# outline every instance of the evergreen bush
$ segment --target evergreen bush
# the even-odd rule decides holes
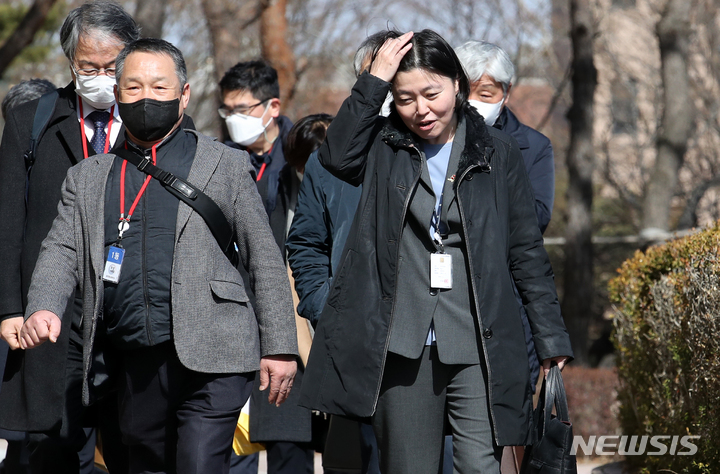
[[[615,304],[614,331],[619,381],[620,421],[624,435],[701,436],[690,441],[699,448],[694,455],[626,456],[627,462],[646,473],[664,472],[709,473],[720,472],[720,299],[720,223],[713,227],[691,236],[639,251],[623,264],[609,286],[611,301]],[[670,447],[670,438],[663,442]]]

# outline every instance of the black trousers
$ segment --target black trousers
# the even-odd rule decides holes
[[[119,417],[123,440],[129,450],[129,473],[175,473],[179,474],[228,473],[233,435],[241,409],[251,393],[255,373],[239,374],[210,374],[194,372],[184,367],[178,359],[172,341],[157,346],[123,352],[124,378],[120,386]]]
[[[98,427],[104,442],[104,458],[109,471],[113,473],[127,473],[127,452],[121,441],[117,415],[117,405],[115,397],[108,397],[89,407],[82,406],[82,347],[80,343],[71,338],[68,344],[65,378],[66,384],[61,426],[56,430],[39,433],[30,433],[28,444],[30,452],[29,461],[32,474],[88,474],[94,472],[94,460],[96,431],[88,427]]]
[[[264,442],[266,450],[267,474],[312,474],[314,471],[314,450],[310,447],[310,443],[280,442]],[[231,457],[231,463],[230,474],[257,474],[259,463],[259,455],[256,453],[246,456],[238,456],[233,453]]]

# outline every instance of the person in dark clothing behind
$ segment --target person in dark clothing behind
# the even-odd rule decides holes
[[[323,168],[314,152],[308,161],[296,208],[295,217],[286,242],[289,263],[295,279],[295,288],[299,296],[298,313],[309,320],[316,327],[327,298],[361,196],[362,186],[353,186],[335,177]],[[393,30],[383,30],[369,36],[361,43],[354,57],[353,65],[356,78],[368,69],[379,49],[387,39],[400,37],[400,32]],[[377,443],[371,425],[360,422],[362,474],[379,474]],[[390,102],[393,95],[389,94]]]
[[[487,125],[506,132],[517,140],[530,181],[534,196],[537,219],[541,233],[544,233],[550,221],[553,207],[555,178],[554,173],[554,157],[551,142],[545,135],[520,122],[507,105],[515,71],[514,66],[508,54],[501,48],[493,44],[481,41],[469,41],[455,50],[468,76],[471,86],[469,101],[484,118]],[[525,332],[531,376],[531,385],[534,394],[539,376],[539,363],[526,311],[516,288],[516,296],[521,307],[521,315]]]
[[[29,471],[29,452],[26,438],[27,434],[23,432],[11,431],[0,429],[0,439],[4,439],[8,442],[5,459],[0,464],[0,474],[23,474]],[[3,120],[7,119],[7,114],[15,107],[38,98],[47,93],[56,89],[55,85],[46,79],[31,79],[22,81],[10,89],[3,100],[1,107]],[[9,347],[5,341],[0,338],[0,374],[4,372],[6,358]]]
[[[525,165],[529,175],[534,195],[539,228],[544,233],[551,219],[554,197],[554,186],[555,182],[553,149],[550,140],[543,134],[521,123],[507,105],[515,72],[514,65],[506,52],[495,44],[479,41],[469,41],[455,50],[468,76],[471,86],[469,101],[485,119],[487,125],[506,132],[518,141]]]
[[[515,73],[514,65],[505,51],[491,43],[475,41],[470,41],[455,50],[468,75],[471,85],[469,101],[485,119],[487,124],[507,133],[517,140],[530,181],[534,196],[537,219],[541,234],[545,231],[550,221],[553,207],[555,178],[554,173],[554,157],[551,142],[545,135],[521,123],[510,109],[506,106]],[[539,364],[525,309],[521,307],[521,313],[525,330],[531,374],[531,385],[534,391],[539,375]],[[518,300],[522,306],[522,301],[516,291]]]
[[[42,243],[55,218],[63,180],[69,168],[89,157],[106,151],[121,139],[123,125],[115,101],[115,58],[125,45],[139,37],[139,28],[130,15],[115,3],[107,1],[86,2],[69,12],[60,30],[60,40],[72,81],[57,92],[49,122],[35,149],[35,161],[28,179],[27,163],[24,157],[28,149],[39,99],[8,109],[0,150],[0,175],[4,179],[0,191],[0,288],[0,335],[14,350],[9,354],[0,395],[0,427],[30,432],[32,473],[72,474],[93,472],[94,431],[82,427],[97,423],[102,425],[106,462],[120,473],[127,468],[127,456],[119,439],[113,441],[113,432],[118,439],[117,416],[108,416],[114,408],[104,406],[95,420],[91,419],[100,406],[88,411],[79,401],[82,369],[82,344],[81,313],[78,301],[69,304],[64,318],[62,335],[58,341],[31,352],[19,351],[18,335],[22,325],[30,281]],[[101,405],[113,405],[109,396]]]
[[[295,179],[291,180],[291,184],[286,235],[289,231],[295,215],[300,187],[305,175],[305,167],[312,153],[318,149],[325,137],[327,128],[333,118],[330,114],[321,113],[309,115],[299,120],[291,129],[284,141],[285,156],[287,164],[282,172],[283,176],[287,176],[286,181],[293,175]]]
[[[38,98],[56,89],[56,86],[51,82],[45,79],[35,78],[21,81],[10,89],[3,100],[1,107],[3,120],[5,120],[9,111],[15,107],[22,104]]]
[[[283,250],[288,224],[288,213],[291,207],[291,192],[293,187],[299,187],[299,178],[290,172],[284,154],[283,143],[292,126],[291,120],[282,115],[277,71],[261,59],[237,64],[227,71],[219,83],[223,105],[218,109],[219,114],[225,121],[231,141],[226,145],[248,151],[255,173],[256,184],[267,214],[273,235],[279,248]],[[281,407],[274,407],[261,402],[263,396],[255,385],[250,404],[250,432],[251,440],[265,443],[268,453],[269,472],[297,473],[311,472],[314,452],[307,445],[311,440],[311,412],[296,403],[302,376],[299,370],[294,382],[295,388],[287,402]],[[258,465],[258,454],[240,457],[232,454],[231,474],[256,474]]]
[[[276,70],[260,59],[237,64],[228,70],[219,83],[223,104],[218,110],[220,117],[224,119],[231,141],[225,143],[229,146],[246,150],[256,171],[256,183],[269,218],[272,230],[279,247],[283,249],[286,230],[286,220],[289,203],[287,199],[290,185],[281,179],[281,172],[286,163],[282,143],[292,126],[291,120],[281,114],[281,106],[278,79]]]

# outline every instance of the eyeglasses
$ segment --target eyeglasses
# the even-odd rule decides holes
[[[238,114],[247,115],[256,107],[271,99],[265,99],[255,104],[246,106],[247,105],[242,105],[235,107],[231,109],[224,105],[219,108],[218,112],[221,118],[225,119],[232,115]]]
[[[74,67],[72,68],[76,75],[79,75],[89,77],[96,77],[102,72],[109,77],[115,77],[116,69],[115,67],[109,68],[102,68],[98,69],[94,68],[89,68],[75,69]]]

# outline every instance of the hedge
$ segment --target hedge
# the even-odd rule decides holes
[[[610,297],[615,306],[613,339],[616,346],[619,383],[618,398],[621,404],[619,416],[623,433],[627,435],[701,436],[690,441],[699,448],[694,455],[626,456],[627,462],[645,473],[665,472],[704,473],[720,472],[720,318],[720,222],[713,227],[691,236],[639,251],[618,270],[619,275],[609,282]]]

